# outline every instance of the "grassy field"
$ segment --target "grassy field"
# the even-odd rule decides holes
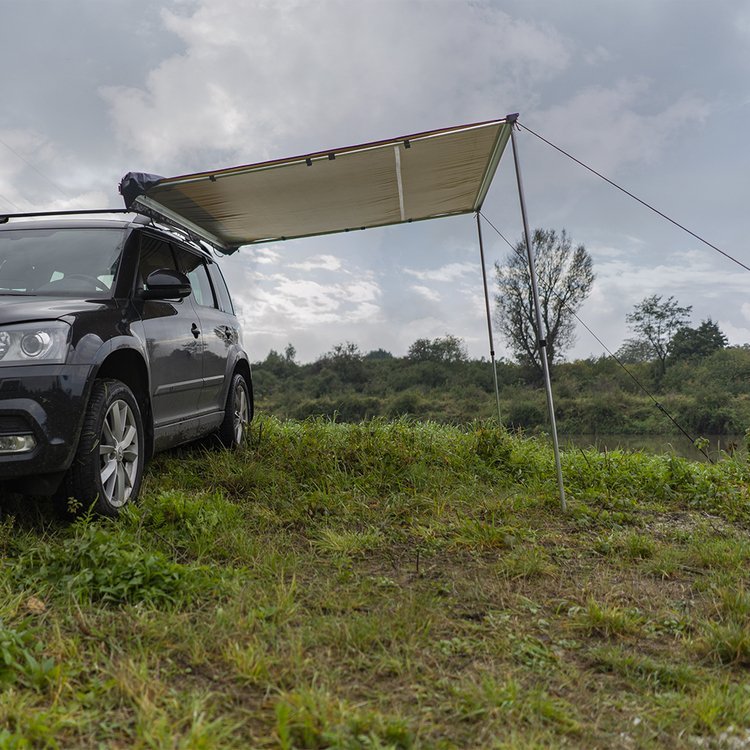
[[[236,455],[198,447],[161,456],[151,464],[140,505],[115,523],[83,518],[74,523],[52,520],[50,508],[6,497],[0,527],[0,748],[598,748],[743,747],[750,743],[750,506],[747,463],[729,458],[715,465],[641,454],[568,451],[563,460],[570,512],[560,514],[551,453],[543,442],[519,439],[490,424],[464,429],[401,421],[343,425],[320,421],[300,423],[261,418],[253,424],[250,447]]]

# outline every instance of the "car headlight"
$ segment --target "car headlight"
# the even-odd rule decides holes
[[[62,321],[46,321],[40,322],[19,324],[0,327],[0,365],[30,364],[37,362],[47,364],[64,363],[67,354],[70,326]]]

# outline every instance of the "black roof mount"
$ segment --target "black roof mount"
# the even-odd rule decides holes
[[[221,248],[208,240],[184,224],[164,213],[149,206],[145,205],[137,199],[131,204],[132,208],[128,211],[147,217],[153,222],[165,225],[174,231],[175,230],[194,243],[205,250],[208,249],[217,252],[222,252]]]
[[[220,242],[217,238],[213,238],[209,232],[201,232],[201,228],[193,224],[178,213],[168,210],[157,202],[151,200],[147,194],[149,189],[159,184],[164,178],[158,175],[140,172],[129,172],[121,180],[118,188],[127,208],[149,216],[153,220],[165,223],[186,233],[190,239],[223,255],[231,254],[237,250],[239,246],[227,246]]]

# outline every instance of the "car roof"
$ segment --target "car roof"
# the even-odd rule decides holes
[[[0,216],[0,232],[11,230],[26,229],[100,228],[151,229],[185,245],[209,258],[211,253],[206,246],[196,241],[184,230],[156,220],[146,215],[137,212],[116,210],[104,211],[58,212],[47,212],[35,214],[9,214]]]

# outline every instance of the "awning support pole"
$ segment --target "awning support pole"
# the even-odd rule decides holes
[[[491,316],[486,269],[481,226],[480,215],[477,210],[476,217],[483,282],[484,293],[488,332],[490,353],[494,382],[498,419],[499,424],[502,424],[501,408],[500,404],[498,380],[496,366],[494,344],[491,320]]]
[[[511,141],[524,231],[524,235],[531,281],[533,299],[537,326],[538,348],[544,375],[547,403],[553,443],[561,508],[564,513],[566,510],[566,500],[562,472],[558,437],[557,432],[549,365],[547,357],[546,341],[540,307],[535,265],[521,176],[515,133],[515,114],[511,129]]]

